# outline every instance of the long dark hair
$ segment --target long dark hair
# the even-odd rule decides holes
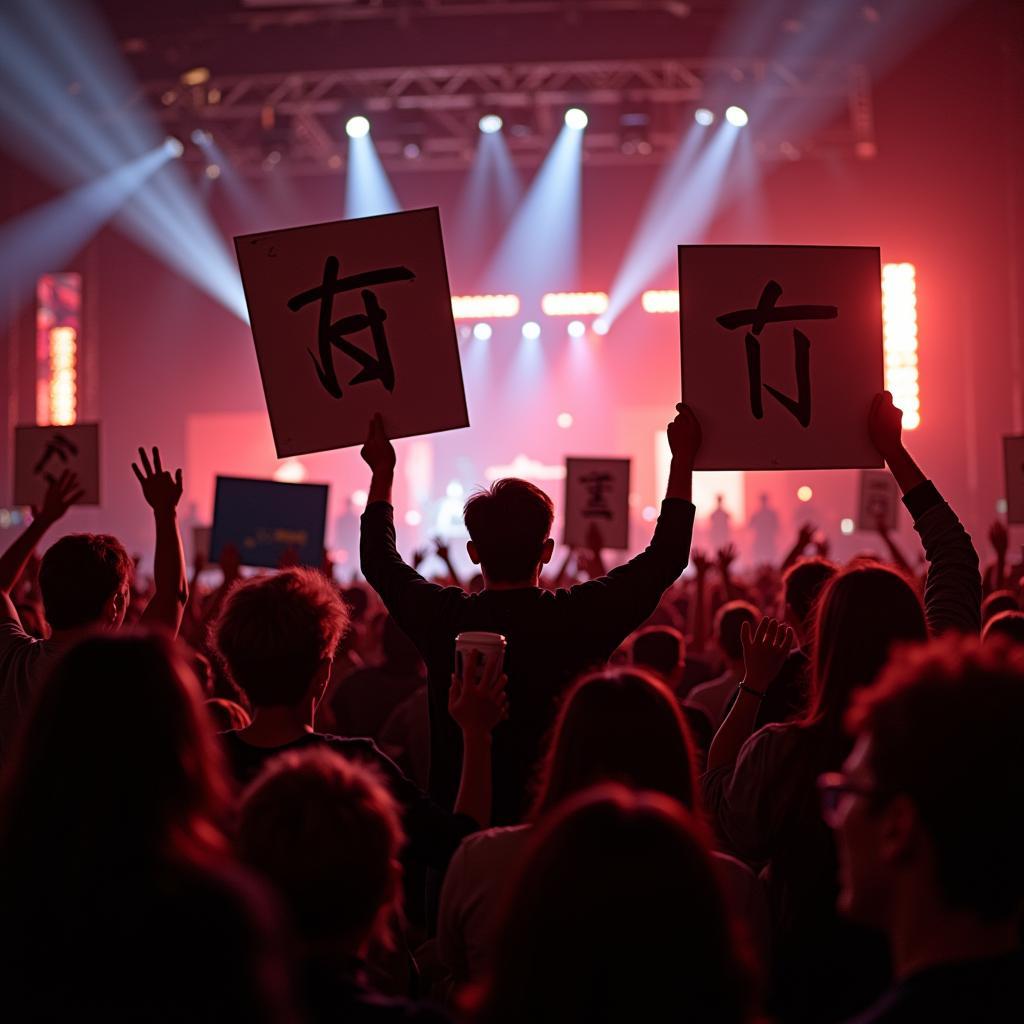
[[[171,859],[193,860],[225,847],[217,822],[227,802],[216,739],[201,702],[199,687],[185,659],[170,639],[155,633],[98,634],[80,641],[65,654],[41,689],[0,776],[0,875],[22,887],[49,876],[72,886],[78,877],[84,885],[99,867],[107,871],[122,863],[135,866]]]
[[[693,746],[678,703],[669,690],[654,674],[639,668],[605,670],[584,676],[575,683],[561,705],[540,774],[538,792],[531,817],[535,821],[568,798],[600,782],[621,782],[633,788],[665,793],[693,811],[697,807],[698,793]]]
[[[490,977],[465,999],[480,1024],[555,1024],[598,1024],[636,1020],[650,1024],[691,1019],[711,1024],[740,1024],[747,1019],[751,989],[716,875],[695,820],[679,803],[662,794],[633,792],[619,785],[597,787],[566,802],[531,836],[530,849],[504,907]]]

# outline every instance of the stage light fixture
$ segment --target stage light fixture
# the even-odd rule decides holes
[[[586,332],[586,326],[584,322],[579,320],[572,320],[567,325],[567,332],[571,338],[581,338],[585,336]]]
[[[728,107],[725,113],[726,120],[732,125],[736,127],[742,127],[748,125],[749,117],[747,111],[739,106],[733,105]]]
[[[895,405],[903,411],[903,429],[916,429],[920,424],[920,404],[918,370],[918,333],[915,268],[911,263],[884,264],[882,271],[882,314],[885,363],[885,387],[892,393]]]
[[[607,334],[609,330],[609,323],[603,318],[599,318],[593,321],[592,328],[595,335],[603,336]]]
[[[406,524],[413,527],[418,526],[422,523],[422,514],[416,510],[408,510],[405,515],[405,520]]]
[[[530,340],[534,340],[540,337],[541,331],[540,324],[534,321],[527,321],[522,325],[521,332],[523,337]]]
[[[571,413],[563,412],[556,417],[556,423],[559,428],[564,429],[568,429],[572,427],[574,419]]]
[[[473,337],[480,341],[487,341],[492,337],[493,331],[491,326],[487,323],[482,322],[476,324],[473,329]]]
[[[589,120],[587,113],[581,109],[576,107],[567,109],[564,116],[564,122],[567,127],[574,130],[582,130],[586,128]]]
[[[499,319],[515,317],[520,312],[520,296],[513,294],[486,294],[484,295],[475,295],[453,296],[451,301],[454,319],[459,320]]]
[[[207,131],[197,128],[192,131],[190,135],[191,141],[198,146],[208,145],[212,140],[211,134]]]
[[[641,299],[642,307],[646,313],[659,314],[677,313],[679,309],[679,294],[677,290],[647,290],[642,293]]]
[[[494,134],[500,131],[504,125],[501,116],[492,113],[484,115],[479,119],[478,126],[480,131],[485,134]]]
[[[694,112],[694,119],[697,124],[703,126],[709,126],[713,124],[715,119],[714,113],[709,108],[699,107]]]
[[[840,523],[840,529],[842,534],[847,535],[853,534],[855,527],[854,519],[849,518],[843,518]]]
[[[164,143],[166,150],[171,157],[176,159],[181,157],[184,152],[184,145],[181,140],[173,136],[168,136]]]
[[[541,305],[543,313],[548,316],[591,316],[604,314],[608,307],[608,294],[603,292],[572,292],[560,293],[546,293],[542,296]]]
[[[802,485],[797,490],[797,496],[798,500],[805,503],[810,501],[813,496],[813,492],[811,487],[807,485]]]
[[[345,126],[346,135],[351,138],[356,139],[365,137],[370,132],[370,122],[365,116],[357,115],[348,119]]]

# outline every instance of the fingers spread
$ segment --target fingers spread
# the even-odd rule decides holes
[[[162,465],[158,447],[154,446],[152,450],[153,454],[153,463],[155,472],[158,473],[162,472]]]
[[[141,446],[138,450],[141,464],[146,476],[151,476],[153,471],[147,454]]]
[[[130,465],[140,484],[145,484],[146,478],[140,470],[138,466],[134,462]]]

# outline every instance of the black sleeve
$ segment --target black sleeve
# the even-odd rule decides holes
[[[924,602],[929,633],[933,636],[952,630],[968,633],[978,633],[981,625],[981,582],[978,556],[971,539],[955,514],[931,481],[924,481],[906,494],[902,500],[914,518],[914,527],[921,537],[928,563]]]
[[[612,649],[652,614],[666,589],[679,577],[687,565],[695,513],[694,504],[681,499],[665,499],[651,542],[645,550],[626,563],[614,569],[604,576],[573,587],[567,593],[576,610],[585,620],[592,620],[595,626],[608,631]]]
[[[403,560],[397,549],[392,506],[386,502],[375,502],[368,505],[361,518],[360,541],[360,558],[363,575],[378,594],[392,617],[422,651],[432,637],[436,637],[438,624],[459,602],[466,599],[465,593],[458,587],[442,587],[427,580]]]
[[[479,830],[479,824],[466,815],[454,814],[435,802],[404,774],[397,764],[389,758],[369,739],[351,739],[341,741],[345,747],[344,754],[374,766],[387,785],[391,794],[401,806],[403,827],[407,838],[406,857],[443,872],[464,837]]]

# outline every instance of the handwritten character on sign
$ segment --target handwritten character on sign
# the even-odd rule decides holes
[[[352,385],[379,380],[387,391],[392,392],[395,385],[395,375],[384,324],[388,316],[371,287],[396,282],[415,280],[415,274],[405,267],[396,266],[338,278],[339,260],[332,255],[325,260],[322,284],[290,298],[287,303],[290,310],[296,312],[310,303],[319,301],[318,338],[318,356],[308,349],[321,384],[334,398],[341,399],[342,391],[334,365],[332,350],[336,348],[360,365],[361,369],[348,383]],[[334,295],[360,289],[365,312],[332,320]],[[348,336],[369,329],[373,341],[374,356],[347,340]]]
[[[717,322],[730,331],[745,325],[752,329],[746,333],[745,342],[751,412],[755,418],[763,418],[762,386],[806,428],[811,421],[810,340],[800,329],[793,329],[797,386],[797,398],[793,399],[767,384],[762,385],[760,335],[766,324],[815,319],[835,319],[838,314],[837,306],[821,305],[799,305],[780,307],[775,305],[782,293],[782,287],[772,279],[764,287],[756,308],[739,310],[716,317]]]
[[[612,485],[612,477],[610,473],[594,471],[580,477],[581,482],[587,490],[587,501],[582,510],[582,515],[587,518],[599,518],[612,519],[612,512],[607,503],[607,493]]]
[[[39,460],[33,469],[33,476],[41,476],[50,483],[55,482],[57,478],[55,474],[47,471],[46,467],[52,458],[56,458],[67,465],[70,456],[78,454],[78,446],[64,434],[57,431],[47,443]]]

